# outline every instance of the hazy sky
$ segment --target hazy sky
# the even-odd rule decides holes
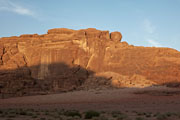
[[[42,34],[46,33],[48,29],[55,28],[69,28],[73,29],[96,28],[101,30],[118,31],[122,33],[123,37],[123,41],[126,41],[130,44],[141,46],[149,46],[170,47],[175,49],[180,50],[180,0],[0,0],[0,37],[11,36],[17,36],[21,34],[30,34],[35,33]]]

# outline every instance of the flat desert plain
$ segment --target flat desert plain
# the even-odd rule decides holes
[[[95,89],[76,91],[64,93],[47,95],[28,96],[12,98],[4,99],[0,99],[0,119],[4,120],[11,119],[22,119],[51,120],[57,119],[72,120],[76,119],[79,120],[87,119],[108,120],[169,120],[180,120],[180,89],[176,88],[168,88],[164,86],[151,86],[153,87],[141,88],[132,88],[110,89]],[[91,117],[87,117],[89,114]],[[24,112],[24,114],[21,113]]]

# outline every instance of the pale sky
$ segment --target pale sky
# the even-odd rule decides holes
[[[13,36],[18,36],[21,34],[34,34],[32,33],[45,34],[48,29],[55,28],[64,28],[77,29],[94,28],[102,30],[117,31],[121,32],[123,36],[123,41],[126,41],[130,44],[141,46],[169,47],[176,49],[180,51],[180,0],[0,0],[0,37]]]

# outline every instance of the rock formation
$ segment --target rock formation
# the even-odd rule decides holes
[[[38,94],[44,92],[68,91],[80,88],[83,86],[88,86],[89,82],[95,85],[101,79],[106,81],[101,83],[117,87],[136,87],[136,85],[143,87],[149,86],[153,84],[164,84],[170,82],[180,82],[180,52],[176,50],[168,48],[142,47],[137,47],[121,41],[122,36],[120,32],[115,32],[109,33],[109,31],[101,31],[93,28],[78,30],[74,30],[63,28],[54,29],[48,30],[47,34],[40,35],[36,34],[8,37],[0,38],[0,94],[6,93],[9,94],[23,95],[28,94]]]

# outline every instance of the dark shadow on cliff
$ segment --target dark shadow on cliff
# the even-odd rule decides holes
[[[20,96],[41,95],[51,94],[58,93],[73,91],[78,90],[82,90],[107,88],[114,88],[111,83],[111,77],[109,78],[102,76],[96,76],[94,71],[88,70],[78,65],[74,65],[70,66],[64,63],[56,63],[52,64],[44,64],[28,67],[21,67],[17,69],[11,70],[1,70],[0,73],[0,98],[18,97]],[[159,85],[161,85],[169,87],[180,87],[180,82],[171,82],[169,83],[164,83]],[[139,89],[143,89],[145,88],[141,88]]]
[[[82,66],[76,65],[70,66],[64,63],[56,63],[52,64],[44,64],[28,67],[21,67],[17,69],[11,70],[0,70],[0,98],[5,98],[22,96],[37,95],[43,95],[48,94],[65,92],[77,90],[85,89],[84,83],[88,78],[89,76],[94,77],[98,79],[104,79],[108,81],[110,79],[103,77],[99,77],[95,76],[95,72],[86,69],[81,67]]]
[[[166,86],[172,88],[180,88],[180,82],[169,82],[165,83],[161,84],[161,85]]]

